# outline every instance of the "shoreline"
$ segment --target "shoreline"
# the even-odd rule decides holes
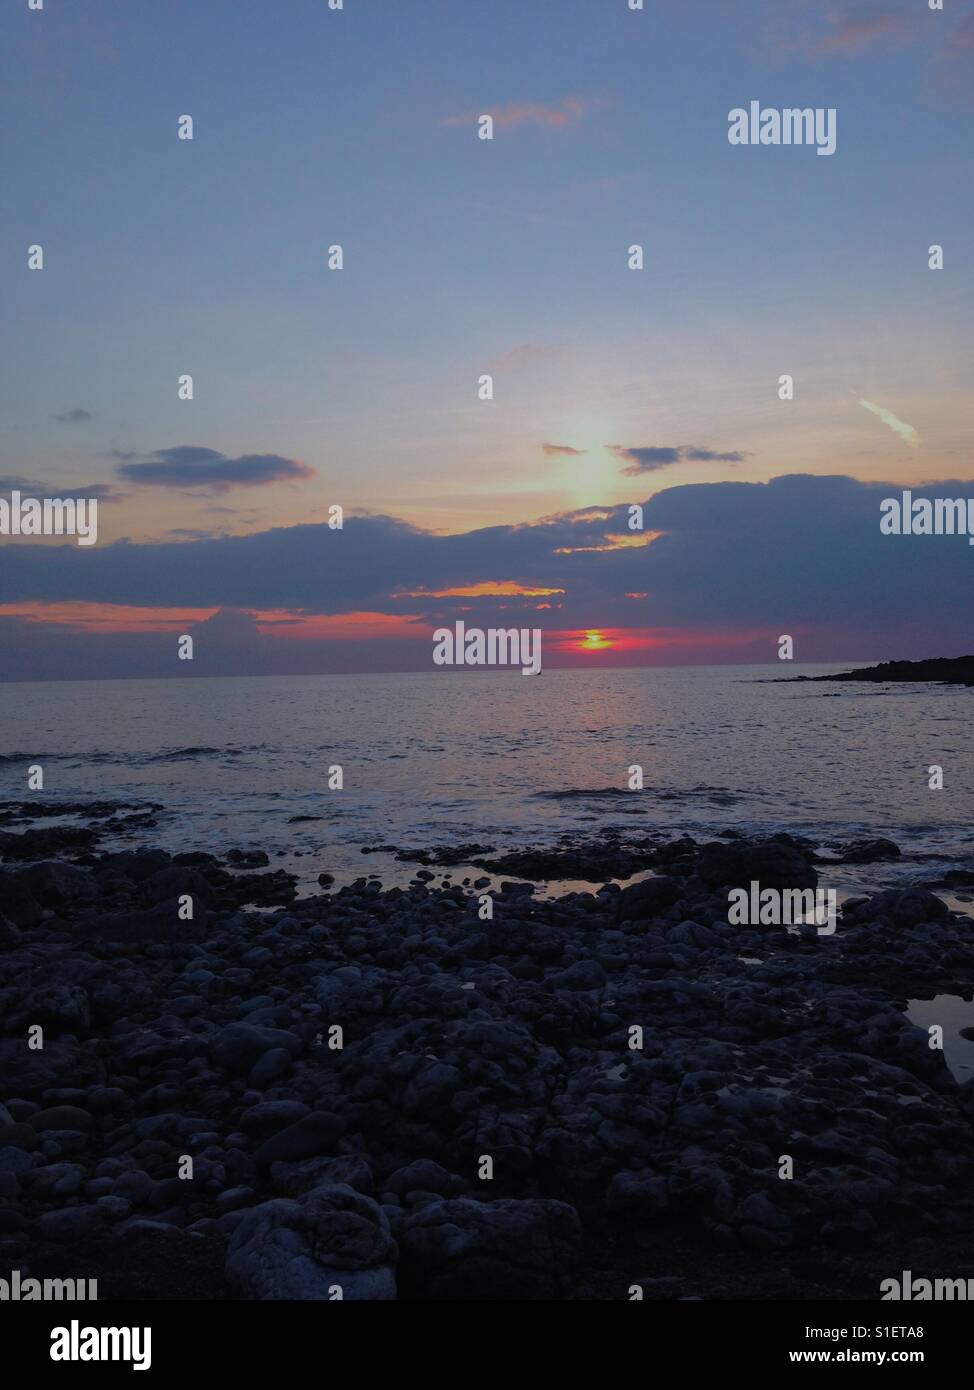
[[[493,893],[493,920],[481,920],[480,886],[436,883],[425,866],[406,890],[367,880],[301,899],[281,870],[141,847],[103,855],[82,829],[60,826],[12,854],[12,834],[0,837],[0,1075],[0,1269],[80,1277],[94,1267],[104,1298],[131,1276],[146,1297],[326,1298],[337,1281],[347,1298],[625,1299],[635,1281],[648,1297],[879,1297],[879,1282],[903,1269],[957,1278],[974,1201],[974,1081],[959,1081],[904,1012],[910,1000],[969,994],[974,965],[971,923],[924,887],[891,889],[842,903],[836,934],[728,924],[727,889],[738,881],[813,887],[825,863],[802,837],[652,840],[630,886],[546,898],[510,880]],[[280,1253],[287,1245],[309,1254],[299,1270]],[[538,872],[547,865],[523,851],[516,866]],[[29,1029],[44,1027],[44,1049],[28,1048]],[[852,852],[892,857],[887,841]],[[121,813],[103,803],[102,826]],[[784,1154],[795,1173],[778,1177]]]

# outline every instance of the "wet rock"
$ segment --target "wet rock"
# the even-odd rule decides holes
[[[901,852],[899,848],[893,841],[882,838],[851,842],[840,847],[835,862],[864,864],[900,858]]]

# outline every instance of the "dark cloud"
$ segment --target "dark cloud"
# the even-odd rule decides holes
[[[316,644],[294,639],[285,662],[282,636],[259,638],[259,664],[251,625],[237,618],[224,621],[212,671],[307,669],[315,647],[320,670],[343,669],[336,653],[344,652],[353,669],[422,669],[421,652],[432,628],[460,617],[484,626],[534,625],[546,630],[642,627],[684,634],[683,659],[693,659],[685,642],[699,640],[701,652],[720,634],[795,634],[805,659],[837,660],[963,653],[974,646],[970,598],[972,551],[963,537],[889,537],[879,533],[880,501],[903,490],[893,483],[863,483],[847,477],[789,475],[764,483],[695,484],[664,489],[643,503],[645,531],[657,537],[644,547],[619,546],[619,539],[630,539],[628,505],[580,511],[521,526],[495,526],[453,536],[435,535],[387,516],[347,517],[342,532],[317,524],[179,543],[118,543],[86,549],[17,543],[0,546],[0,592],[7,603],[72,599],[153,607],[298,612],[310,614],[382,613],[415,620],[417,639],[411,646],[386,637],[342,647],[339,638]],[[514,581],[524,587],[563,590],[556,595],[435,596],[435,591],[474,587],[486,581]],[[946,481],[913,488],[914,496],[974,497],[974,481]],[[32,651],[47,638],[31,624]],[[35,669],[23,651],[16,658],[20,671]]]
[[[621,471],[626,475],[634,476],[647,472],[656,471],[683,461],[721,462],[736,463],[744,461],[749,455],[741,451],[716,451],[697,445],[628,447],[617,445],[609,445],[610,451],[629,465]]]
[[[588,450],[580,450],[570,446],[545,443],[542,446],[542,452],[547,456],[581,456],[587,454]]]
[[[51,417],[57,422],[67,424],[74,424],[90,422],[94,417],[92,413],[82,408],[74,408],[63,413],[55,414]]]
[[[143,456],[116,453],[114,457],[122,459],[117,474],[130,482],[142,485],[178,488],[203,488],[215,493],[225,492],[235,487],[263,486],[283,481],[307,480],[315,475],[315,470],[300,461],[273,454],[252,454],[228,457],[215,450],[199,446],[184,445],[155,451]]]
[[[17,489],[22,495],[42,500],[47,499],[95,499],[104,504],[116,503],[126,499],[130,495],[104,483],[92,483],[85,485],[72,484],[62,486],[52,485],[38,481],[15,476],[0,477],[0,494],[8,494]]]

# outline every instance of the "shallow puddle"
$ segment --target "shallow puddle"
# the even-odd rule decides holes
[[[943,1045],[946,1064],[957,1081],[965,1081],[974,1076],[974,1042],[960,1036],[961,1030],[974,1028],[974,1000],[968,1001],[959,996],[942,994],[930,999],[909,1000],[906,1016],[913,1023],[926,1029],[938,1023],[943,1029]]]

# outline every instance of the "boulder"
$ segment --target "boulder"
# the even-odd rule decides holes
[[[343,1184],[317,1188],[298,1200],[274,1199],[245,1212],[230,1237],[225,1269],[228,1280],[247,1298],[262,1300],[322,1300],[387,1301],[396,1299],[395,1261],[397,1252],[384,1211],[370,1198]]]
[[[758,882],[761,888],[816,888],[818,876],[807,851],[790,836],[783,834],[765,840],[757,841],[712,842],[702,846],[696,870],[697,876],[710,887],[748,887],[752,881]]]

